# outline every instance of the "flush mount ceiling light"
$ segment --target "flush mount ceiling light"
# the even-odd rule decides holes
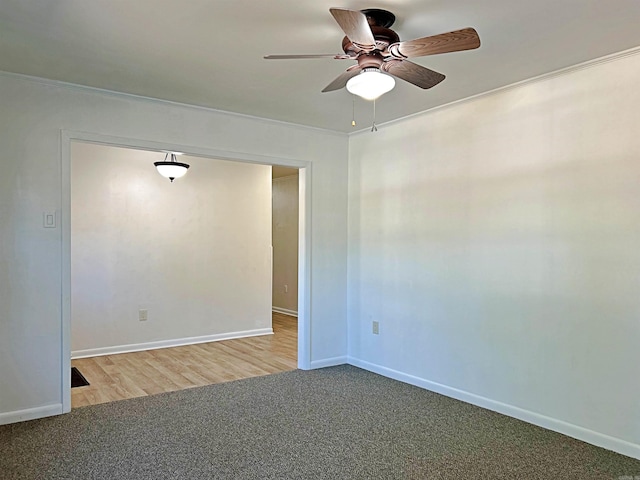
[[[351,93],[359,96],[367,100],[374,100],[393,89],[395,85],[395,81],[393,77],[382,72],[377,68],[365,68],[361,73],[349,79],[346,85],[347,90]]]
[[[153,162],[158,172],[163,176],[169,179],[172,183],[175,178],[179,178],[185,175],[189,167],[189,164],[185,163],[178,162],[176,158],[176,154],[171,152],[167,152],[164,161]],[[169,156],[170,154],[170,161],[166,161]]]

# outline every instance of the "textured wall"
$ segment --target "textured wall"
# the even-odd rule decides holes
[[[310,330],[303,332],[310,341],[308,364],[346,356],[346,290],[347,168],[348,140],[345,135],[216,111],[148,100],[76,87],[64,86],[0,73],[0,139],[3,146],[0,181],[0,383],[0,423],[60,412],[65,389],[62,379],[65,352],[62,348],[62,279],[66,272],[62,264],[62,228],[43,228],[43,211],[54,211],[61,215],[65,195],[61,153],[63,132],[72,131],[159,143],[191,151],[226,151],[262,163],[295,160],[312,164],[310,246]],[[28,372],[28,382],[24,380],[24,372]]]
[[[581,429],[604,442],[612,436],[618,448],[640,456],[640,383],[640,316],[640,136],[636,130],[640,122],[640,55],[633,55],[529,83],[381,127],[377,135],[361,134],[350,139],[349,198],[349,355],[372,367],[473,399],[481,400],[493,408],[521,409],[560,429],[569,424],[573,434]],[[372,335],[373,320],[380,322],[380,335]]]
[[[152,163],[165,157],[159,153],[74,142],[71,153],[71,271],[72,351],[111,347],[271,328],[271,167],[267,166],[183,156],[179,159],[190,164],[188,174],[172,183],[158,174]],[[139,321],[138,309],[147,309],[148,320]]]

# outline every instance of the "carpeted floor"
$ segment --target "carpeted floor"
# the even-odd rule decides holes
[[[66,415],[0,427],[0,479],[139,479],[500,479],[622,479],[640,477],[640,462],[535,426],[349,366],[343,366],[311,371],[295,371],[76,409]]]

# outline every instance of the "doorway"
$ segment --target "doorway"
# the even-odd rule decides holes
[[[214,158],[238,164],[265,164],[265,158],[256,159],[255,157],[235,153],[231,155],[227,152],[219,152],[180,146],[152,144],[136,140],[108,137],[83,133],[63,132],[62,158],[63,170],[63,192],[67,192],[63,202],[63,219],[67,220],[62,222],[63,244],[63,334],[63,369],[63,411],[69,411],[71,407],[69,382],[71,343],[70,333],[71,317],[71,303],[70,299],[71,287],[71,227],[70,223],[71,199],[71,157],[72,143],[96,143],[113,147],[120,147],[139,150],[147,152],[160,150],[179,151],[198,157],[202,160]],[[290,161],[283,162],[278,159],[269,159],[271,165],[281,162],[286,166],[300,169],[299,187],[300,191],[300,216],[298,254],[300,259],[298,271],[298,277],[301,292],[298,299],[299,314],[297,342],[298,357],[297,364],[298,368],[309,368],[309,331],[308,298],[309,282],[308,233],[310,214],[308,207],[310,176],[309,165],[304,162]],[[139,305],[138,312],[145,310],[144,302]],[[112,178],[108,181],[118,181]]]
[[[272,225],[273,269],[272,306],[273,312],[285,317],[297,317],[297,310],[298,280],[297,276],[298,266],[298,248],[299,186],[298,169],[275,166],[272,170]]]

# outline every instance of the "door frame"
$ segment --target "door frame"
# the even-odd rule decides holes
[[[62,236],[61,269],[62,274],[61,357],[62,361],[61,386],[62,409],[64,414],[71,410],[71,226],[71,142],[80,142],[149,151],[178,151],[187,155],[245,163],[291,167],[299,169],[298,272],[298,368],[305,370],[311,369],[311,320],[310,316],[311,274],[311,191],[312,166],[311,162],[297,159],[275,157],[243,152],[233,152],[198,146],[184,145],[126,137],[111,136],[97,133],[61,130],[61,183],[62,187],[60,223]]]

